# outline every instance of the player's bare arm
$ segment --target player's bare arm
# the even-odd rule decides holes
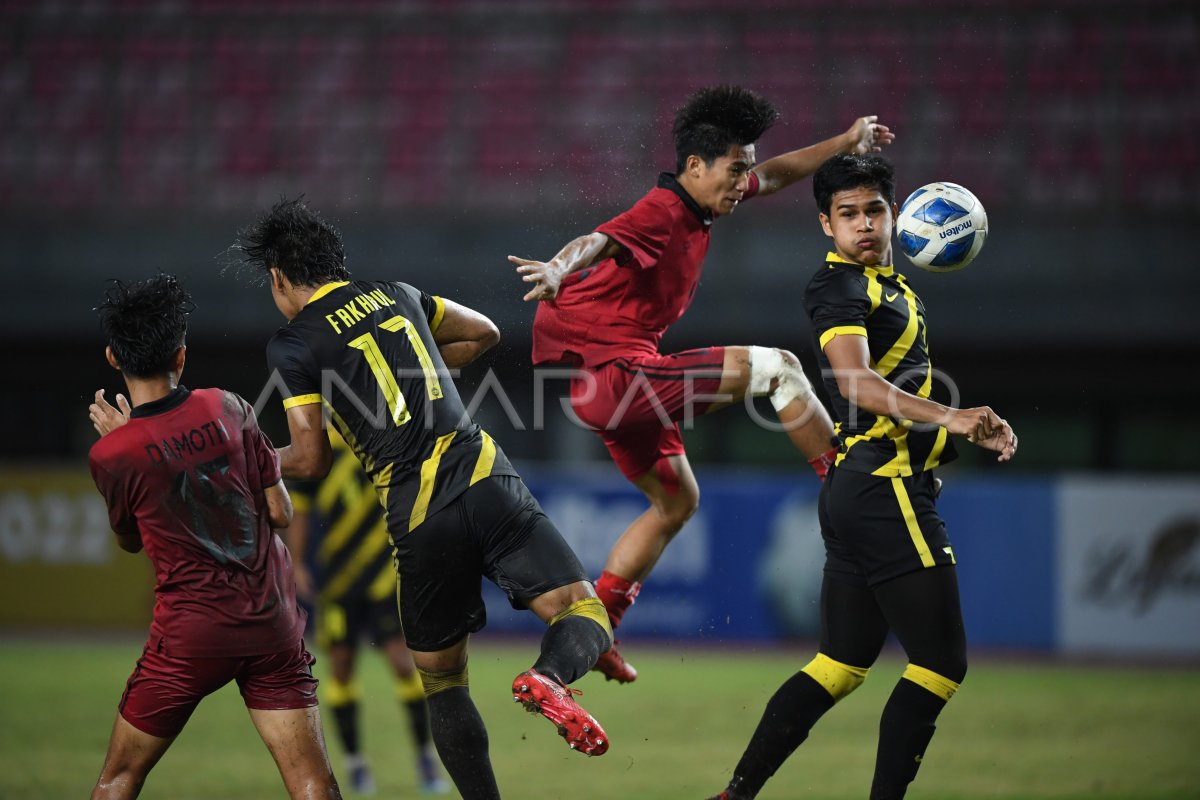
[[[293,515],[293,504],[284,484],[280,481],[264,490],[268,512],[268,518],[273,528],[278,529],[287,528],[291,523]]]
[[[283,478],[293,480],[320,480],[328,474],[333,460],[333,452],[324,425],[322,404],[313,403],[294,407],[287,410],[287,419],[291,441],[289,445],[278,449]]]
[[[988,407],[957,409],[906,392],[890,383],[869,367],[869,354],[866,337],[851,334],[834,337],[825,347],[824,351],[835,373],[840,393],[856,406],[875,414],[892,416],[916,422],[944,425],[951,434],[963,436],[976,445],[999,453],[998,461],[1009,461],[1017,450],[1017,438],[1011,427]]]
[[[776,156],[759,164],[753,170],[759,178],[758,195],[769,195],[813,174],[828,158],[838,154],[862,154],[881,151],[882,147],[892,142],[895,136],[886,125],[878,123],[876,116],[865,116],[856,120],[844,133],[813,145]]]
[[[470,308],[443,298],[444,309],[441,321],[433,335],[443,359],[449,368],[460,368],[469,364],[500,342],[500,333],[496,325],[486,316]]]
[[[304,556],[307,551],[311,524],[310,515],[307,511],[294,512],[291,522],[285,530],[279,532],[291,555],[293,575],[298,597],[310,603],[315,600],[315,581],[311,572],[306,565]]]
[[[563,279],[574,272],[613,257],[619,253],[622,247],[618,242],[599,232],[594,232],[574,239],[566,245],[548,262],[529,260],[509,255],[508,260],[517,266],[517,272],[522,275],[523,282],[535,284],[522,299],[527,302],[533,300],[553,300],[557,295]]]

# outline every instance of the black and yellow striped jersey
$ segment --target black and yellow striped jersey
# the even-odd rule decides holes
[[[935,381],[928,348],[924,305],[904,277],[891,266],[870,267],[849,262],[830,252],[805,291],[805,306],[813,327],[824,384],[831,400],[841,451],[834,463],[839,467],[886,477],[908,476],[952,460],[956,456],[945,427],[922,425],[872,413],[859,408],[842,395],[823,348],[838,335],[863,335],[867,340],[871,368],[895,386],[917,396],[929,398]]]
[[[455,499],[471,485],[488,476],[517,474],[495,441],[470,419],[433,338],[444,312],[444,302],[401,282],[330,282],[316,291],[302,310],[267,343],[270,378],[283,393],[285,409],[312,403],[322,403],[335,428],[358,458],[379,493],[393,534],[408,532]]]
[[[314,565],[319,599],[322,603],[349,604],[350,599],[362,597],[375,602],[395,597],[396,579],[384,510],[374,486],[367,477],[355,455],[336,432],[331,431],[334,459],[329,474],[321,481],[288,482],[296,514],[308,514],[310,530],[309,547]]]

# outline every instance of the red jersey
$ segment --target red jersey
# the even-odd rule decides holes
[[[699,283],[713,217],[696,203],[671,173],[661,173],[657,186],[628,210],[596,229],[624,246],[620,254],[566,277],[555,300],[539,302],[534,322],[532,363],[569,362],[591,368],[620,357],[656,355],[663,333],[688,309]],[[750,184],[743,199],[750,199],[758,190],[757,176],[750,173]]]
[[[155,604],[150,637],[163,636],[169,654],[186,657],[261,655],[294,647],[301,638],[306,617],[297,604],[288,551],[269,523],[264,489],[281,481],[278,454],[259,428],[252,408],[238,395],[218,389],[188,390],[181,386],[164,398],[135,407],[127,424],[102,437],[88,453],[92,477],[107,502],[112,529],[121,534],[139,534],[156,573]]]

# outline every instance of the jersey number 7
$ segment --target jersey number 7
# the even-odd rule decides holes
[[[379,384],[389,408],[393,422],[398,426],[408,423],[411,416],[395,375],[391,369],[373,334],[368,332],[348,342],[348,346],[362,351],[374,376]],[[428,399],[432,401],[443,398],[441,386],[430,355],[414,325],[407,318],[397,315],[379,324],[379,329],[394,333],[401,331],[405,333],[416,354],[424,376]]]

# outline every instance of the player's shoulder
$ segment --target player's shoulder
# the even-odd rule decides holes
[[[826,261],[819,266],[813,274],[806,288],[806,295],[815,295],[827,293],[861,293],[865,294],[867,281],[863,268],[859,265],[842,262]]]

